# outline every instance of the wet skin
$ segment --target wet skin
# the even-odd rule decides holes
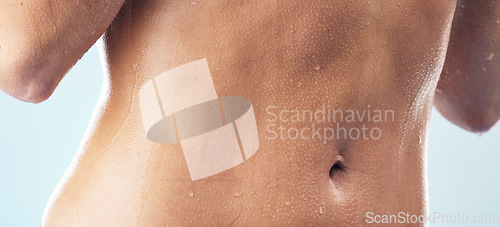
[[[306,4],[302,1],[149,1],[127,1],[103,36],[101,46],[107,62],[106,83],[92,123],[77,155],[53,194],[45,212],[44,223],[49,226],[88,225],[120,226],[135,225],[159,226],[200,225],[313,225],[346,226],[365,223],[365,213],[396,214],[401,211],[419,215],[426,211],[426,186],[425,175],[426,133],[434,95],[444,63],[456,4],[454,0],[430,1],[311,1]],[[191,182],[180,144],[158,144],[148,140],[143,129],[139,104],[139,89],[148,80],[174,67],[207,57],[218,96],[241,96],[249,98],[253,104],[259,133],[260,149],[255,155],[241,165],[217,175]],[[338,126],[347,128],[378,127],[382,133],[379,139],[336,138],[328,141],[312,140],[269,139],[268,123],[271,116],[266,108],[273,105],[277,110],[320,110],[324,105],[339,110],[359,110],[376,109],[393,111],[395,120],[387,122],[340,122]],[[287,122],[288,127],[308,127],[310,122]],[[323,123],[320,127],[337,127],[336,123]]]

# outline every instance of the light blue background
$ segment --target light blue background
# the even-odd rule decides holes
[[[38,105],[29,104],[18,101],[0,92],[0,226],[39,226],[45,205],[52,191],[72,159],[89,122],[102,85],[102,73],[97,49],[93,47],[65,77],[50,99]],[[500,170],[500,126],[495,127],[492,131],[480,137],[460,129],[448,122],[437,112],[433,111],[429,136],[428,163],[428,175],[430,206],[430,211],[443,212],[448,215],[467,214],[471,217],[475,214],[493,214],[500,215],[500,178],[498,174]],[[441,224],[434,224],[430,226],[441,226]]]

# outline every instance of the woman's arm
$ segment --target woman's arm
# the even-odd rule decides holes
[[[0,89],[18,99],[29,102],[38,103],[44,101],[51,95],[55,88],[66,73],[106,30],[123,4],[123,0],[72,0],[68,1],[60,0],[0,0]]]
[[[458,2],[457,11],[453,23],[449,47],[443,71],[437,88],[434,102],[437,109],[443,116],[455,124],[467,130],[479,133],[487,132],[500,119],[500,0],[464,0]]]

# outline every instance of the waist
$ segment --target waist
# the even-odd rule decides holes
[[[246,83],[233,87],[219,81],[229,77],[213,76],[217,97],[232,96],[247,97],[251,102],[254,110],[259,146],[255,154],[235,166],[200,179],[193,180],[186,149],[180,141],[166,144],[153,142],[147,138],[141,111],[140,85],[128,84],[124,80],[112,81],[109,96],[102,104],[103,110],[93,124],[97,126],[92,130],[81,154],[69,172],[68,182],[62,182],[62,192],[56,201],[54,211],[67,209],[67,200],[82,213],[95,217],[113,212],[129,218],[123,220],[139,223],[155,221],[159,224],[211,224],[226,224],[236,220],[239,224],[262,223],[300,223],[305,220],[317,220],[318,224],[363,222],[363,213],[377,209],[398,211],[403,208],[418,213],[425,208],[422,162],[423,145],[418,139],[425,126],[425,121],[415,126],[402,138],[399,130],[405,130],[408,119],[403,113],[406,105],[391,105],[375,101],[370,104],[345,96],[346,88],[335,90],[328,88],[331,84],[317,83],[319,88],[314,88],[314,83],[306,85],[293,85],[298,78],[284,84],[272,83],[252,86]],[[281,75],[270,79],[285,81]],[[210,159],[217,167],[219,159]],[[73,201],[76,193],[81,199]],[[291,86],[296,86],[290,91],[285,90]],[[356,208],[358,215],[351,215]],[[342,165],[335,165],[342,159]]]
[[[338,150],[321,142],[271,141],[261,139],[261,146],[255,155],[234,168],[203,179],[192,181],[181,145],[145,145],[132,135],[126,136],[123,130],[102,148],[92,144],[83,153],[69,173],[68,181],[62,182],[61,189],[49,212],[58,213],[64,210],[71,210],[76,216],[85,220],[108,220],[112,216],[120,217],[111,224],[146,223],[150,225],[182,225],[203,224],[228,225],[234,222],[240,225],[270,224],[292,224],[343,225],[347,223],[363,223],[366,212],[381,213],[407,211],[416,214],[425,210],[425,191],[422,178],[421,160],[412,156],[398,157],[395,144],[371,145],[351,145]],[[340,169],[332,170],[337,154],[343,154],[345,165]],[[408,153],[421,151],[413,150]]]

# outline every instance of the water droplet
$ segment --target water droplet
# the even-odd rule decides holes
[[[314,68],[316,71],[320,70],[321,66],[319,64],[314,67]]]
[[[193,6],[197,4],[197,2],[193,1],[192,0],[191,5],[193,5]]]
[[[290,206],[291,204],[291,202],[287,202],[289,201],[285,202],[286,207],[287,206]]]
[[[323,214],[323,210],[322,207],[319,207],[318,212],[321,216]]]
[[[194,192],[190,191],[188,194],[188,196],[192,198],[193,196],[194,198]]]
[[[242,193],[240,192],[236,192],[232,195],[235,197],[239,197],[242,196]]]
[[[495,53],[493,52],[491,52],[488,57],[487,59],[488,61],[492,60],[495,55]]]

